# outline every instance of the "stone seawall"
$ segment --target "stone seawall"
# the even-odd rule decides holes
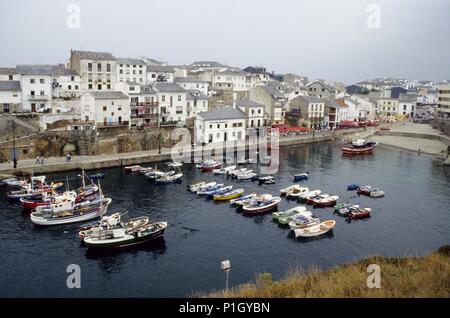
[[[385,136],[396,136],[401,137],[418,138],[432,140],[437,140],[447,145],[450,145],[450,138],[444,135],[437,135],[418,133],[408,132],[404,132],[385,130],[380,130],[375,133],[376,135]]]

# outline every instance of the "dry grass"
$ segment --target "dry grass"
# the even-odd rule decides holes
[[[386,257],[373,257],[350,264],[337,267],[327,271],[321,271],[314,269],[307,272],[299,270],[290,273],[282,280],[273,282],[269,273],[259,274],[254,283],[241,285],[227,292],[220,291],[205,295],[196,295],[202,297],[235,297],[239,298],[304,297],[450,297],[450,246],[445,246],[425,257],[390,258]],[[378,264],[381,269],[381,288],[368,289],[366,282],[369,273],[365,271],[369,264]]]

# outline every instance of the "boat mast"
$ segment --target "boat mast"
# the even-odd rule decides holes
[[[98,180],[98,184],[100,199],[100,220],[102,220],[103,216],[103,212],[102,208],[103,198],[100,182],[99,178]]]
[[[82,171],[82,185],[84,189],[86,187],[85,180],[85,173],[83,168]]]

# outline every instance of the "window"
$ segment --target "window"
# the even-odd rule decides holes
[[[258,114],[261,114],[261,109],[259,109],[258,112]]]
[[[212,129],[212,124],[210,124],[210,129]]]
[[[106,64],[107,70],[107,72],[111,72],[111,64],[107,63],[109,64]]]
[[[232,126],[233,127],[237,127],[237,123],[233,123]]]
[[[142,75],[143,73],[143,71],[141,70],[139,70],[139,74]]]
[[[111,116],[114,116],[114,112],[111,112]]]
[[[78,90],[79,88],[79,86],[77,85],[75,85],[75,90]]]
[[[181,99],[181,95],[178,95],[178,101],[181,101],[182,97]]]
[[[45,79],[40,79],[40,84],[45,84]]]
[[[220,124],[217,124],[217,129],[220,129]]]
[[[130,91],[135,91],[135,87],[134,86],[130,86]]]
[[[71,90],[71,85],[68,85],[68,90]]]
[[[251,112],[253,115],[255,111],[253,108]]]
[[[93,88],[93,84],[88,84],[88,89],[92,90],[91,89]]]
[[[134,70],[133,69],[132,74],[136,74],[136,70]]]
[[[97,71],[100,72],[102,71],[102,67],[101,63],[98,63],[97,66]]]
[[[9,80],[13,80],[13,75],[9,75]]]
[[[161,99],[164,103],[165,99],[165,95],[162,95],[161,98]]]
[[[241,121],[239,124],[238,122],[238,127],[242,127],[243,125]],[[240,138],[239,137],[239,139],[240,139]]]
[[[225,124],[225,128],[228,128],[228,124]]]
[[[44,96],[45,94],[45,92],[41,90],[40,92],[40,96]]]
[[[119,71],[119,74],[123,74],[123,70],[121,68]]]
[[[238,140],[242,139],[242,132],[240,131],[239,130],[237,138]]]
[[[109,84],[107,84],[107,89],[111,89],[111,85]]]
[[[35,83],[35,79],[30,79],[30,84],[34,84]]]
[[[92,63],[88,63],[88,71],[92,72]]]
[[[102,85],[100,84],[98,84],[97,87],[98,90],[102,90]]]
[[[103,106],[103,111],[107,111],[107,106]]]

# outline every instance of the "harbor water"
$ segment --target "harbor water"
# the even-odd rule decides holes
[[[373,155],[354,158],[342,158],[340,145],[328,142],[281,148],[280,153],[280,167],[273,185],[263,185],[250,181],[238,182],[221,175],[199,172],[192,163],[180,167],[184,174],[182,183],[157,185],[141,175],[129,174],[120,168],[102,170],[107,176],[100,181],[104,193],[113,200],[108,212],[128,212],[123,219],[147,215],[154,221],[167,221],[169,225],[163,238],[144,245],[110,252],[93,252],[80,245],[77,235],[78,224],[49,227],[35,227],[19,204],[9,204],[6,199],[6,189],[0,189],[0,256],[0,297],[182,297],[225,287],[225,274],[220,269],[220,262],[227,259],[231,261],[229,284],[233,286],[254,280],[256,273],[271,272],[274,279],[282,278],[290,269],[317,267],[325,269],[376,254],[391,256],[422,255],[450,242],[450,176],[444,168],[433,165],[431,157],[401,150],[377,147]],[[348,201],[372,208],[372,218],[349,222],[333,213],[333,208],[309,209],[322,220],[333,219],[337,222],[334,230],[327,235],[311,239],[295,239],[289,229],[278,226],[269,215],[246,217],[229,207],[228,203],[216,203],[187,191],[185,186],[200,180],[220,181],[251,192],[279,194],[279,190],[293,183],[293,174],[309,171],[310,179],[301,183],[312,189],[320,189],[323,193],[338,194],[341,201]],[[386,192],[385,198],[374,199],[364,196],[358,197],[354,191],[347,191],[347,185],[352,183],[378,187]],[[81,289],[69,289],[65,283],[69,275],[66,271],[69,264],[79,265],[81,270]],[[64,180],[68,175],[72,187],[78,186],[77,172],[49,174],[47,180]],[[283,198],[277,210],[283,210],[293,207],[298,203]],[[167,169],[162,162],[158,167]]]

